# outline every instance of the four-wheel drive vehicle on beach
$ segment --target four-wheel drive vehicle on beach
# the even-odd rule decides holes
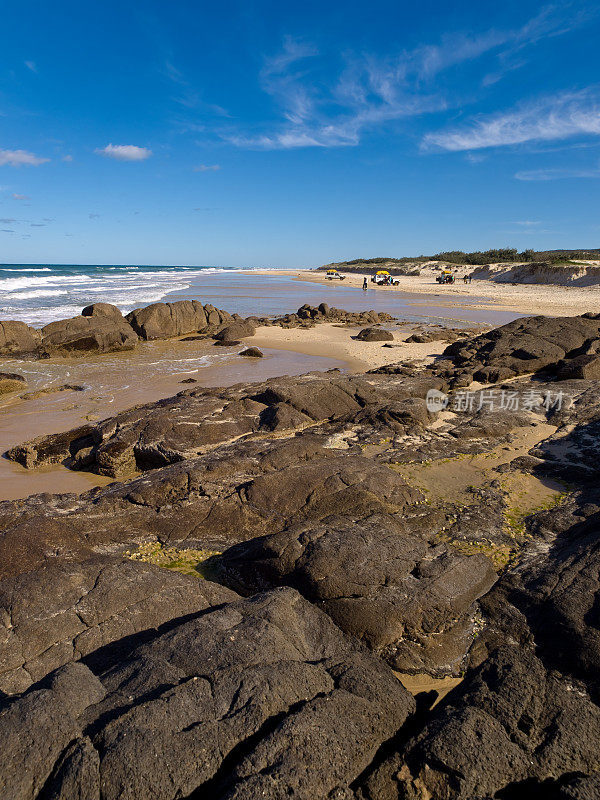
[[[389,272],[385,271],[379,271],[371,277],[371,281],[378,285],[398,285],[400,280],[392,278]]]
[[[346,276],[340,274],[340,273],[335,270],[328,270],[326,274],[326,278],[330,280],[344,280]]]
[[[454,283],[455,278],[451,270],[443,270],[440,275],[436,276],[436,282],[441,284],[445,284]]]

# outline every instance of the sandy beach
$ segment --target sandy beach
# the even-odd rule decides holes
[[[184,341],[180,339],[140,343],[135,352],[77,358],[37,360],[6,359],[0,363],[1,370],[18,372],[28,380],[27,392],[7,394],[0,398],[0,445],[2,452],[26,440],[103,419],[123,409],[171,396],[191,386],[228,386],[245,381],[257,381],[274,376],[337,369],[351,373],[365,372],[382,365],[401,361],[427,364],[443,352],[448,342],[444,340],[410,344],[404,341],[412,332],[455,326],[478,330],[504,323],[521,315],[538,314],[562,316],[598,310],[600,289],[498,284],[484,281],[440,287],[435,281],[435,270],[424,270],[419,277],[401,277],[398,287],[377,287],[369,282],[368,292],[361,292],[362,275],[350,274],[340,283],[327,280],[324,273],[311,270],[264,270],[240,275],[227,304],[233,313],[238,296],[243,298],[245,285],[257,293],[262,278],[273,302],[300,305],[305,302],[318,302],[322,296],[332,305],[339,296],[339,307],[387,310],[399,319],[384,325],[395,337],[391,343],[357,341],[358,326],[326,322],[309,328],[262,326],[239,346],[216,348],[211,341]],[[80,491],[107,483],[107,478],[68,470],[59,464],[33,472],[0,458],[0,499],[23,497],[36,492]],[[242,359],[237,354],[250,343],[264,351],[263,359]],[[201,296],[197,289],[190,288],[187,297]],[[81,388],[55,391],[65,385]]]
[[[472,267],[458,269],[456,284],[440,286],[434,279],[440,272],[428,268],[422,270],[419,276],[398,276],[399,286],[378,286],[370,282],[371,273],[340,273],[345,275],[345,281],[329,281],[324,272],[315,270],[267,270],[255,273],[267,275],[287,275],[296,281],[304,281],[325,286],[333,285],[360,289],[365,275],[369,280],[365,301],[368,307],[368,297],[375,295],[380,296],[387,294],[392,297],[408,293],[417,296],[406,301],[417,309],[424,304],[440,307],[470,310],[474,309],[492,312],[511,311],[520,314],[535,314],[557,316],[567,316],[591,311],[596,312],[600,306],[600,286],[579,287],[531,284],[515,284],[497,283],[485,280],[475,280],[468,284],[462,283],[462,275],[472,271]],[[419,295],[427,295],[427,301],[420,301]]]

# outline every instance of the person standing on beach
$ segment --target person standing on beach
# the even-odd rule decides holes
[[[366,275],[363,279],[363,291],[367,291],[368,287],[368,283]]]

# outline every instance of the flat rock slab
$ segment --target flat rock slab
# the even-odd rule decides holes
[[[143,563],[108,557],[97,557],[80,563],[57,564],[49,561],[37,570],[18,577],[0,581],[0,691],[9,694],[21,692],[53,670],[71,661],[87,657],[91,663],[107,667],[118,660],[141,639],[172,619],[196,613],[235,599],[235,594],[222,586]]]
[[[77,469],[85,469],[113,477],[119,477],[181,461],[243,436],[300,429],[327,420],[354,416],[369,408],[376,408],[397,403],[400,398],[416,397],[412,411],[404,410],[405,424],[421,425],[427,414],[423,400],[429,387],[443,385],[434,379],[381,376],[369,379],[362,376],[331,375],[312,373],[299,379],[279,378],[260,383],[223,389],[193,389],[170,398],[131,409],[104,421],[65,433],[41,437],[9,450],[6,456],[29,468],[62,461]]]
[[[82,495],[33,496],[27,499],[0,503],[0,577],[31,570],[49,558],[87,558],[100,548],[124,546],[137,541],[158,539],[163,542],[207,540],[232,543],[306,520],[320,520],[332,515],[349,514],[358,517],[371,513],[394,513],[422,499],[420,492],[408,486],[398,473],[369,459],[323,448],[323,441],[310,436],[297,440],[242,444],[228,450],[153,471],[136,480],[93,490]]]

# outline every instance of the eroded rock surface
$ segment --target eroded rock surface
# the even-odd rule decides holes
[[[332,796],[348,788],[369,764],[380,746],[398,730],[415,707],[413,699],[380,661],[346,639],[326,615],[322,614],[289,588],[212,608],[188,621],[182,621],[137,649],[110,670],[96,672],[80,663],[70,664],[51,674],[44,684],[13,700],[0,714],[0,768],[4,786],[11,799],[82,797],[122,800],[152,797],[157,800],[196,796],[237,798],[294,797],[300,800]]]
[[[29,467],[58,462],[123,478],[120,482],[79,495],[43,495],[0,503],[0,667],[0,778],[10,798],[273,798],[345,800],[591,800],[599,795],[600,665],[599,393],[594,364],[599,351],[598,316],[556,320],[532,318],[456,345],[428,368],[397,363],[364,376],[318,374],[221,389],[192,388],[177,396],[14,449],[10,456]],[[205,563],[205,573],[228,587],[121,559],[125,549],[158,542],[222,552]],[[527,407],[489,407],[489,386],[460,408],[455,401],[477,372],[500,394],[536,397]],[[309,325],[335,319],[336,309],[305,307],[282,325]],[[413,702],[390,668],[435,682]],[[437,677],[448,674],[465,678],[436,706]],[[432,414],[424,402],[428,390],[450,391],[448,406]],[[204,337],[219,332],[210,322]]]
[[[449,546],[410,532],[410,525],[397,518],[377,515],[356,522],[346,519],[336,519],[324,525],[293,527],[279,533],[253,539],[228,549],[219,560],[218,573],[222,581],[245,594],[280,585],[290,585],[324,609],[343,630],[365,641],[369,647],[382,655],[392,667],[402,672],[427,672],[440,675],[456,672],[460,667],[472,630],[476,599],[490,589],[497,577],[489,559],[480,554],[464,555]]]
[[[0,691],[9,694],[23,691],[53,670],[72,661],[90,657],[90,663],[106,668],[119,660],[141,640],[172,619],[194,614],[235,599],[234,593],[216,584],[195,579],[149,565],[119,558],[96,557],[79,563],[59,564],[50,561],[34,572],[0,581]]]

